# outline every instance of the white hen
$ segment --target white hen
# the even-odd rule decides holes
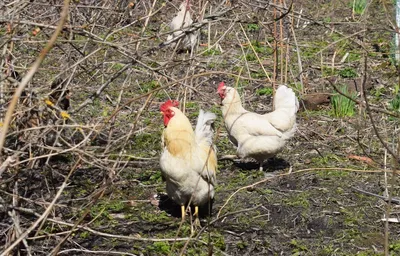
[[[240,98],[240,96],[235,88],[225,86],[222,81],[218,88],[218,93],[222,100],[222,112],[226,128],[231,141],[237,146],[237,154],[240,158],[251,157],[258,161],[260,165],[260,170],[262,170],[263,161],[282,151],[288,139],[294,136],[296,126],[296,115],[299,105],[298,101],[293,91],[289,88],[283,85],[277,89],[274,100],[275,111],[264,114],[259,114],[247,111],[243,107]]]
[[[174,32],[167,37],[167,41],[171,40],[179,36],[185,32],[179,31],[174,30],[179,30],[188,27],[192,25],[193,21],[191,17],[189,5],[189,0],[185,0],[179,7],[179,11],[175,17],[174,17],[169,25],[170,29]],[[171,48],[175,48],[177,43],[180,41],[177,50],[190,50],[196,45],[197,41],[197,37],[198,33],[197,32],[193,32],[186,35],[170,44]]]

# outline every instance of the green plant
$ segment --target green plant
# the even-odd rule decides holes
[[[400,251],[400,241],[397,241],[397,242],[390,245],[389,248],[390,252],[395,253],[399,253]]]
[[[362,15],[364,12],[366,8],[367,4],[367,0],[353,0],[353,13],[358,15]]]
[[[171,251],[171,249],[169,244],[170,243],[161,241],[159,242],[155,242],[151,245],[148,246],[149,251],[151,251],[159,255],[161,254],[164,255],[168,255]]]
[[[395,97],[389,102],[389,106],[391,110],[395,111],[400,112],[400,93],[397,93]]]
[[[344,69],[339,71],[339,75],[344,78],[353,78],[357,77],[357,73],[353,68],[347,67],[345,68]]]
[[[254,23],[249,24],[247,26],[247,30],[250,32],[254,32],[259,30],[259,25]]]
[[[205,51],[204,51],[202,55],[205,56],[209,56],[220,55],[221,53],[222,52],[216,49],[209,49]]]
[[[255,54],[253,53],[249,53],[245,55],[246,60],[249,61],[253,61],[257,60],[257,58]]]
[[[292,251],[292,255],[301,255],[305,252],[309,251],[307,247],[300,242],[294,239],[293,238],[290,242],[291,247],[293,248]]]
[[[273,88],[269,87],[267,87],[263,88],[257,89],[256,94],[259,95],[272,95],[273,91]]]
[[[352,100],[338,93],[331,97],[331,101],[333,108],[333,113],[335,117],[346,117],[353,116],[355,112],[355,102]],[[349,93],[346,85],[344,85],[339,88],[340,93],[341,92],[349,96],[350,98],[355,99],[356,97],[356,93]]]

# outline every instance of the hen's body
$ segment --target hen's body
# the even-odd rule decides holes
[[[214,188],[216,181],[216,176],[217,162],[216,153],[212,141],[213,131],[211,125],[215,119],[215,114],[201,111],[200,112],[195,132],[193,130],[189,121],[185,115],[178,109],[170,106],[170,110],[174,113],[163,133],[162,138],[163,151],[160,160],[160,165],[163,176],[166,180],[166,189],[169,197],[184,208],[189,202],[195,206],[195,214],[198,210],[197,207],[206,203],[214,197]]]
[[[222,99],[222,112],[226,128],[228,132],[230,139],[237,147],[237,155],[241,158],[249,157],[257,160],[260,164],[260,169],[262,169],[262,162],[280,152],[284,147],[288,139],[294,135],[296,124],[296,114],[298,107],[298,101],[293,91],[285,86],[278,87],[274,100],[275,109],[274,111],[263,115],[247,111],[242,106],[238,92],[234,88],[225,86],[223,95],[220,93]]]
[[[175,31],[170,35],[167,37],[167,41],[168,41],[179,36],[185,32],[183,32],[178,30],[191,26],[193,22],[191,15],[188,8],[187,7],[188,3],[187,2],[183,2],[180,6],[179,8],[179,12],[177,14],[172,20],[169,26],[172,31]],[[170,44],[171,48],[175,48],[179,40],[180,40],[180,45],[178,46],[178,50],[191,50],[195,45],[197,41],[197,34],[198,33],[194,32],[193,33],[189,33],[176,41]]]

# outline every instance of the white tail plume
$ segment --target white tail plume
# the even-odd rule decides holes
[[[295,94],[292,89],[284,85],[281,85],[276,91],[276,93],[274,97],[274,104],[275,110],[282,109],[286,109],[293,115],[296,113],[299,108],[299,103],[297,98]]]
[[[212,124],[213,124],[215,119],[216,119],[216,115],[215,114],[210,112],[206,112],[201,109],[200,109],[198,118],[195,130],[195,133],[197,141],[204,141],[208,143],[208,145],[212,145],[213,138],[214,134],[214,130]]]

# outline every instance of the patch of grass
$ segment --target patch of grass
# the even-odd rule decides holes
[[[322,74],[323,77],[327,77],[332,76],[337,74],[337,71],[334,69],[330,67],[326,66],[322,66],[321,70]]]
[[[141,84],[140,86],[142,91],[144,92],[148,92],[158,87],[159,87],[159,85],[157,81],[153,80],[152,81],[145,83]]]
[[[255,52],[258,53],[267,54],[271,54],[273,53],[273,49],[268,47],[267,46],[262,44],[261,42],[256,40],[252,40],[251,42],[251,46],[253,47]],[[245,48],[252,50],[250,46],[248,46]]]
[[[347,67],[339,71],[339,75],[343,78],[353,78],[357,77],[357,73],[354,69],[350,67]]]
[[[354,14],[361,15],[363,14],[366,8],[367,4],[367,0],[353,0],[353,4],[352,9]]]
[[[303,193],[298,193],[293,195],[292,197],[283,199],[283,201],[286,205],[291,206],[299,206],[308,209],[309,207],[309,202],[308,198],[310,198],[310,194],[307,192],[301,192]]]
[[[400,112],[400,93],[397,93],[394,97],[389,103],[389,108],[393,111]]]
[[[201,55],[205,56],[209,56],[220,55],[221,53],[221,51],[217,49],[209,49],[207,50]]]
[[[160,241],[159,242],[155,242],[151,245],[147,246],[147,248],[149,252],[153,252],[157,254],[158,255],[168,255],[171,251],[171,247],[169,243],[168,242]]]
[[[155,223],[163,223],[170,220],[170,218],[165,211],[158,212],[156,213],[149,211],[142,211],[140,214],[141,219],[142,219],[148,222]]]
[[[396,241],[396,242],[389,245],[389,249],[391,253],[396,253],[392,255],[398,255],[396,254],[400,253],[400,241]]]
[[[289,88],[293,88],[296,93],[299,94],[304,91],[302,90],[304,89],[302,84],[300,83],[292,83],[288,85],[291,87]]]
[[[359,213],[355,210],[340,209],[340,211],[344,216],[344,223],[345,225],[350,227],[354,227],[358,226],[358,224],[362,221],[359,215],[356,213]]]
[[[331,163],[331,164],[334,162],[340,162],[342,161],[338,156],[334,154],[328,154],[330,153],[326,154],[322,157],[315,157],[311,159],[311,161],[314,165],[319,166],[325,166],[325,167]]]
[[[345,171],[333,170],[329,170],[331,171],[321,171],[317,172],[317,176],[323,179],[333,179],[341,177],[348,177],[349,175],[349,173]]]
[[[332,21],[331,18],[332,17],[325,17],[323,20],[324,23],[330,23]]]
[[[358,53],[352,53],[350,52],[347,58],[347,61],[352,62],[357,61],[361,59],[361,55]]]
[[[266,87],[258,89],[256,91],[257,96],[258,95],[272,95],[273,92],[273,88],[269,87]]]
[[[248,243],[244,241],[241,241],[237,243],[236,246],[237,248],[241,250],[246,248],[248,245]]]
[[[248,61],[256,61],[257,59],[256,55],[253,53],[249,53],[245,55],[245,59]]]
[[[379,98],[384,95],[386,91],[385,87],[379,87],[377,88],[373,88],[371,91],[372,94],[377,98]]]
[[[255,23],[250,23],[252,24],[248,24],[247,27],[247,31],[251,32],[255,32],[259,30],[260,29],[259,25]]]
[[[262,70],[257,71],[259,72],[251,72],[251,74],[250,74],[252,78],[265,78],[267,77],[266,73]]]
[[[187,110],[188,109],[194,109],[198,108],[198,104],[195,102],[186,102],[185,106]]]
[[[293,238],[290,242],[290,246],[292,247],[292,256],[294,256],[305,255],[303,254],[309,251],[307,247],[305,245],[298,241],[294,239]]]
[[[355,102],[351,100],[344,96],[337,93],[331,97],[331,101],[333,108],[333,115],[340,118],[343,117],[350,117],[354,115],[355,111]],[[354,93],[349,93],[346,85],[344,85],[339,87],[339,90],[343,93],[350,96],[350,97],[354,99],[356,98],[356,94]]]
[[[214,231],[211,235],[211,236],[214,246],[224,251],[226,248],[225,240],[223,235],[219,233],[214,233]]]

